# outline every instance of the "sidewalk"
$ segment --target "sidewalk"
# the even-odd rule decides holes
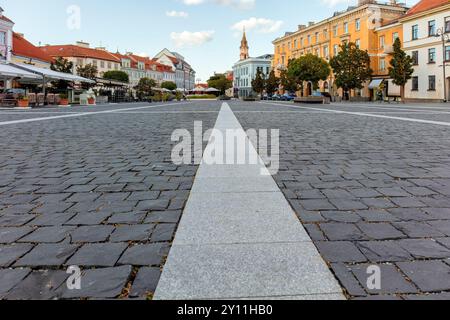
[[[323,260],[306,232],[272,177],[268,173],[264,165],[208,165],[203,162],[198,172],[172,248],[155,294],[155,300],[200,299],[297,299],[301,300],[314,299],[344,299],[341,288]],[[228,129],[238,129],[241,136],[246,134],[228,105],[224,102],[215,127],[223,133]],[[222,142],[212,139],[206,149],[205,154],[218,147],[223,150]],[[252,146],[247,155],[257,152]]]

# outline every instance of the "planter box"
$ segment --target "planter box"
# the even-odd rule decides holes
[[[68,106],[69,104],[69,100],[67,99],[60,99],[59,105],[62,106]]]
[[[296,103],[311,104],[327,104],[327,99],[329,104],[329,101],[327,98],[323,97],[298,97],[294,99],[295,104]]]
[[[29,101],[27,100],[18,100],[17,103],[17,107],[22,108],[29,108]]]

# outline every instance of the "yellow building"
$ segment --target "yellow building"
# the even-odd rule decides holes
[[[367,50],[372,60],[372,68],[378,68],[379,58],[385,54],[379,45],[378,29],[389,22],[396,20],[405,14],[407,8],[393,0],[386,4],[382,4],[372,0],[359,0],[357,6],[349,8],[345,11],[336,13],[331,17],[317,23],[311,22],[306,25],[299,25],[298,30],[294,32],[288,32],[283,36],[273,41],[275,52],[273,66],[277,73],[286,68],[290,59],[294,59],[308,53],[314,54],[327,60],[338,54],[340,45],[345,42],[355,42],[362,50]],[[342,94],[334,85],[334,80],[332,75],[329,80],[320,83],[321,91],[330,92],[333,96]],[[352,96],[370,98],[374,91],[369,89],[369,82],[364,89],[352,92]],[[311,94],[311,86],[307,85],[305,94]],[[387,28],[384,32],[391,29]]]

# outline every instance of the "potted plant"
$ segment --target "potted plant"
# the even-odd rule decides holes
[[[17,102],[17,106],[21,108],[28,108],[29,106],[29,101],[28,97],[23,95],[19,95]]]
[[[91,97],[88,98],[88,104],[90,105],[94,105],[95,103],[95,98],[91,96]]]
[[[68,95],[66,93],[63,93],[59,94],[60,99],[60,103],[58,103],[62,106],[68,106],[69,104]]]

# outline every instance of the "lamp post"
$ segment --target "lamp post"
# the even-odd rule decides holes
[[[446,32],[444,28],[439,28],[436,33],[436,37],[442,38],[441,39],[442,44],[443,64],[443,73],[444,93],[444,102],[447,102],[447,97],[448,99],[447,93],[447,89],[446,68],[446,64],[447,60],[446,53],[446,43],[450,43],[450,34]]]

